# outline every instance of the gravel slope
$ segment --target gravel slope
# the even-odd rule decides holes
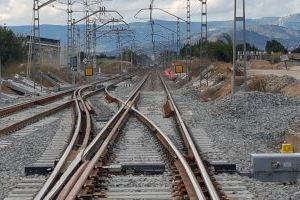
[[[39,158],[49,144],[55,134],[57,129],[59,128],[60,120],[64,120],[61,117],[61,113],[48,117],[38,122],[16,132],[14,134],[3,137],[0,138],[0,199],[3,199],[14,186],[19,182],[21,178],[25,176],[24,171],[25,166],[29,165],[33,163]]]
[[[257,153],[278,152],[281,143],[284,139],[285,133],[298,122],[300,122],[300,97],[295,97],[291,98],[280,94],[268,94],[257,92],[239,92],[233,96],[229,96],[219,101],[211,102],[201,102],[196,91],[190,88],[181,88],[183,89],[174,90],[173,94],[180,110],[189,113],[184,115],[185,120],[190,128],[203,127],[210,137],[215,147],[223,150],[225,158],[231,162],[236,163],[239,171],[250,171],[250,153]],[[245,177],[239,177],[253,193],[257,199],[289,199],[296,192],[300,189],[299,183],[293,184],[271,183],[264,183]]]

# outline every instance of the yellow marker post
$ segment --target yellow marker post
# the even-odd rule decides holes
[[[282,144],[280,151],[282,153],[293,153],[293,149],[292,145],[285,142],[285,143]]]
[[[93,76],[93,68],[92,67],[89,67],[85,68],[85,76]]]
[[[175,68],[175,73],[184,73],[184,67],[181,65],[176,65]]]

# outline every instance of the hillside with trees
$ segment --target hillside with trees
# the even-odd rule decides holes
[[[10,30],[5,27],[0,27],[0,52],[1,62],[4,66],[7,64],[11,63],[15,63],[24,61],[25,58],[26,60],[27,53],[26,42],[25,37],[20,36],[16,35],[13,31]]]

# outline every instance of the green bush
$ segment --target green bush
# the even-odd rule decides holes
[[[25,59],[27,54],[25,38],[20,36],[15,35],[13,32],[5,27],[0,27],[0,51],[1,61],[3,65],[7,64],[5,63],[22,61]]]

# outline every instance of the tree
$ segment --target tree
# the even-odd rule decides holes
[[[246,43],[246,51],[259,51],[259,49],[255,47],[255,46],[248,43]],[[237,51],[243,51],[243,45],[242,44],[238,44],[237,47]]]
[[[0,52],[2,63],[3,64],[5,64],[9,62],[23,61],[25,59],[27,54],[26,41],[25,37],[15,35],[13,32],[5,27],[0,27]]]
[[[272,41],[267,41],[265,49],[268,53],[274,52],[275,53],[286,53],[287,51],[283,45],[279,42],[275,40],[270,40]]]

